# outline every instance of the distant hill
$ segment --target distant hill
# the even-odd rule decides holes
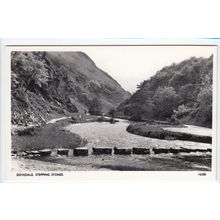
[[[88,109],[94,99],[98,100],[101,104],[102,112],[108,112],[111,108],[115,108],[123,101],[131,95],[126,91],[111,77],[106,73],[97,67],[95,63],[83,52],[12,52],[11,57],[11,82],[12,124],[38,124],[46,121],[55,115],[68,115],[69,113],[89,111]]]
[[[211,126],[212,120],[212,85],[213,63],[213,56],[206,58],[198,58],[192,57],[177,64],[173,64],[162,69],[149,79],[144,81],[138,85],[138,90],[128,99],[121,104],[118,109],[118,114],[123,114],[131,117],[135,120],[150,119],[154,119],[163,120],[167,119],[174,122],[181,122],[206,126]]]

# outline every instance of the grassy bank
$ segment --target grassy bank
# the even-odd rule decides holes
[[[48,124],[37,127],[27,128],[14,135],[12,135],[12,149],[15,150],[19,151],[32,150],[38,150],[46,148],[52,149],[53,148],[73,148],[83,146],[87,143],[87,142],[78,135],[69,132],[64,130],[63,127],[64,127],[70,123],[70,121],[68,120],[62,120],[52,124]]]
[[[204,136],[187,133],[170,131],[164,129],[158,125],[152,125],[145,123],[133,123],[135,124],[131,124],[127,127],[127,131],[134,134],[147,137],[154,138],[162,139],[167,140],[178,140],[189,141],[205,143],[210,143],[212,142],[212,138],[209,136]]]
[[[112,123],[112,118],[107,118],[100,116],[87,115],[77,113],[79,114],[75,114],[70,118],[57,121],[54,123],[46,124],[41,126],[25,127],[20,127],[13,131],[12,140],[12,150],[21,151],[38,150],[48,148],[48,149],[59,148],[70,148],[81,147],[86,145],[87,141],[76,134],[74,134],[65,130],[64,127],[72,123],[77,123],[100,122],[108,122]],[[114,120],[113,123],[117,122],[117,120]]]

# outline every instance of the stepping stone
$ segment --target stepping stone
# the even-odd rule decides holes
[[[24,151],[26,154],[31,154],[31,151],[26,151],[28,150]]]
[[[169,149],[167,148],[153,148],[154,153],[157,154],[165,153],[169,153]]]
[[[31,151],[30,154],[32,154],[34,156],[40,156],[40,152],[35,150]]]
[[[26,152],[23,152],[19,155],[22,157],[24,157],[28,155]]]
[[[197,152],[197,149],[189,149],[190,152]]]
[[[61,149],[57,149],[57,154],[62,155],[67,155],[68,157],[69,149],[59,148]]]
[[[170,148],[169,151],[170,153],[177,154],[181,151],[180,150],[179,148]]]
[[[73,152],[74,156],[88,156],[88,148],[84,147],[79,147],[81,148],[77,148],[73,149]]]
[[[197,152],[208,152],[208,150],[206,149],[196,149]]]
[[[52,151],[49,149],[42,149],[44,150],[39,150],[40,156],[50,156]]]
[[[114,154],[121,155],[130,155],[132,153],[132,149],[130,148],[126,148],[114,147]]]
[[[18,153],[17,150],[13,150],[12,149],[11,154],[17,154]]]
[[[197,152],[197,149],[187,148],[181,148],[180,151],[182,153],[188,153]]]
[[[104,148],[100,147],[93,147],[92,150],[93,150],[93,154],[97,155],[106,154],[111,155],[112,153],[112,148],[102,147]]]
[[[180,148],[179,152],[182,153],[188,153],[192,152],[191,149],[184,148]]]
[[[28,154],[28,155],[24,157],[30,159],[34,157],[32,154]]]
[[[133,154],[150,154],[150,149],[142,147],[134,147],[132,150]]]

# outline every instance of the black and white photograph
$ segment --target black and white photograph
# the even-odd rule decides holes
[[[11,98],[11,137],[10,160],[12,172],[63,171],[185,171],[211,172],[213,167],[213,155],[216,146],[213,142],[213,112],[215,107],[213,103],[214,81],[214,67],[216,46],[208,45],[79,45],[81,46],[52,47],[14,47],[10,48]]]
[[[0,195],[1,219],[24,220],[70,220],[147,220],[219,220],[220,176],[220,53],[219,0],[208,1],[142,0],[130,1],[74,0],[54,1],[2,0],[0,18]]]

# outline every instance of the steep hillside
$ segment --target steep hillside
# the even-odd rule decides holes
[[[135,120],[148,119],[157,119],[162,120],[167,119],[176,123],[181,122],[207,126],[211,126],[212,118],[212,84],[213,62],[213,56],[206,58],[197,58],[193,57],[180,63],[165,67],[156,73],[154,76],[138,85],[138,90],[128,99],[121,104],[118,109],[118,114],[120,113],[131,117]]]
[[[94,99],[99,101],[102,112],[108,112],[111,108],[116,107],[123,101],[130,96],[119,84],[106,73],[97,67],[93,61],[85,54],[81,52],[12,52],[11,57],[11,89],[12,117],[11,119],[13,124],[37,124],[45,122],[53,116],[57,114],[64,115],[75,112],[83,112],[88,110]]]

